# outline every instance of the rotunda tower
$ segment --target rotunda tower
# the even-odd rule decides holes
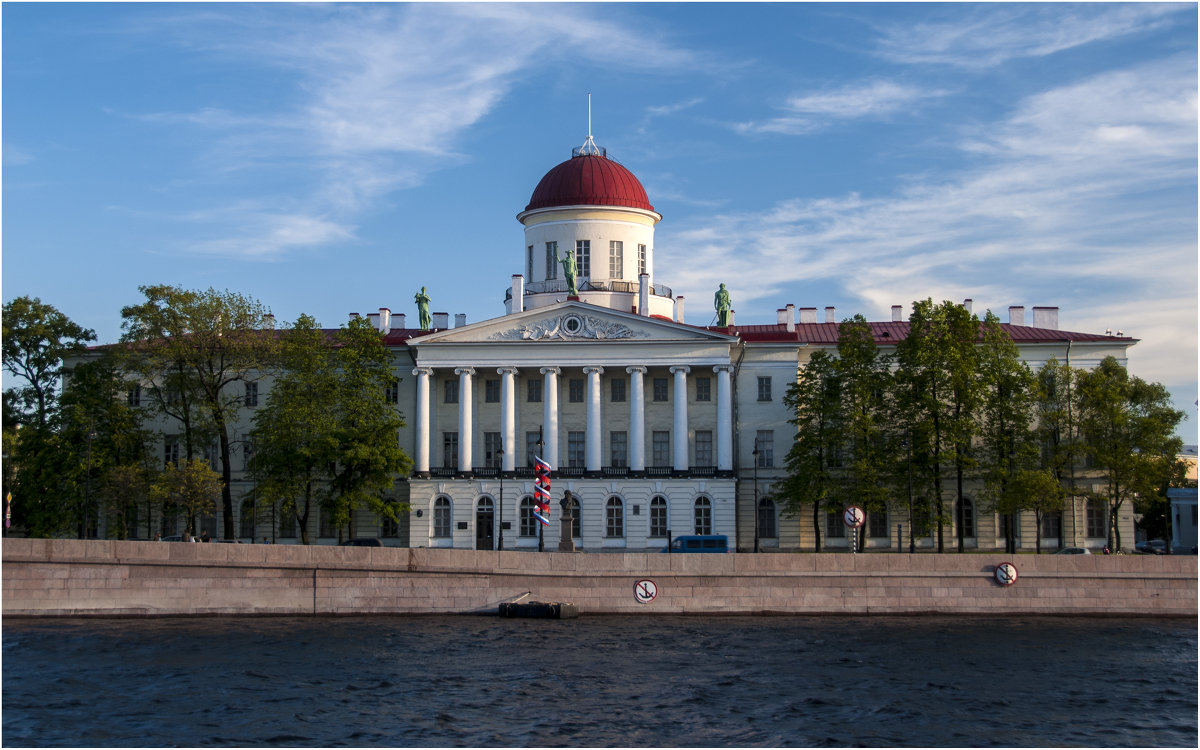
[[[536,186],[526,208],[516,216],[525,229],[524,277],[516,276],[506,304],[509,312],[538,308],[571,298],[612,309],[671,318],[675,307],[671,290],[654,283],[654,227],[662,218],[650,202],[642,185],[628,169],[606,155],[606,150],[596,145],[589,133],[584,145],[572,150],[572,157],[549,170]],[[572,295],[563,262],[569,254],[574,257],[576,293]]]

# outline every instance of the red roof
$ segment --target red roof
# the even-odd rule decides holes
[[[730,333],[748,342],[792,342],[825,345],[836,345],[838,341],[838,323],[796,323],[794,332],[787,332],[785,324],[734,326],[727,329],[717,328],[712,330]],[[1002,324],[1001,327],[1016,344],[1107,341],[1118,342],[1134,342],[1131,337],[1094,334]],[[877,345],[895,344],[907,337],[909,330],[909,322],[869,322]]]
[[[636,177],[625,167],[601,154],[581,154],[559,164],[546,173],[534,190],[526,211],[543,208],[579,205],[618,206],[654,211],[643,187]]]

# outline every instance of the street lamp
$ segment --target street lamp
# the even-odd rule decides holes
[[[504,450],[502,442],[497,453],[499,457],[499,511],[498,534],[498,542],[497,551],[503,551],[503,540],[503,483],[504,475],[503,464]]]
[[[538,552],[544,551],[544,536],[545,524],[539,522],[538,526],[539,530],[538,541]],[[542,457],[544,445],[543,437],[543,429],[539,427],[539,437],[536,443],[538,450],[538,458]],[[540,501],[535,498],[535,503]],[[544,514],[548,517],[549,513]],[[545,500],[548,502],[548,498]],[[535,474],[536,477],[536,469]]]
[[[755,553],[759,552],[759,519],[758,496],[758,470],[759,442],[756,437],[754,444],[754,448],[752,452],[754,467],[753,510],[754,516],[754,545],[753,550]]]
[[[915,529],[913,523],[912,480],[911,451],[910,432],[906,430],[904,441],[907,459],[906,463],[907,469],[908,516],[909,524],[909,550],[910,554],[915,553]]]

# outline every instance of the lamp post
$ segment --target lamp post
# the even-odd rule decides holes
[[[252,441],[246,440],[230,441],[230,446],[239,445],[243,448],[244,464],[243,472],[249,471],[252,483],[251,501],[252,505],[251,534],[249,535],[253,544],[257,538],[257,480],[252,468],[255,457]],[[275,542],[274,517],[274,507],[272,507],[272,542]]]
[[[756,438],[754,444],[754,448],[752,452],[754,467],[753,509],[754,517],[754,545],[753,550],[755,553],[759,552],[759,519],[758,496],[758,462],[759,450],[758,439]]]
[[[538,552],[544,552],[544,536],[545,524],[539,521]],[[542,428],[540,428],[538,441],[536,443],[538,450],[539,459],[543,453],[543,449],[544,445]],[[548,520],[549,513],[547,511],[546,515]],[[538,501],[535,495],[535,502],[539,502]],[[536,469],[535,476],[536,478]]]
[[[497,550],[502,551],[504,547],[503,536],[503,481],[504,477],[503,464],[503,458],[505,454],[502,442],[498,451],[499,461],[498,473],[499,475],[499,494],[498,513],[499,517],[498,526],[498,541]]]
[[[85,499],[83,517],[83,529],[82,538],[86,539],[90,538],[89,518],[90,506],[90,494],[92,467],[92,444],[96,435],[94,427],[89,426],[89,431],[87,437],[87,444],[88,448],[85,487]]]
[[[904,442],[906,453],[908,506],[909,534],[909,550],[910,554],[915,553],[915,528],[913,524],[912,479],[910,431],[906,430]]]

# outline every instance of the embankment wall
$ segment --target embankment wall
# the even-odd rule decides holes
[[[525,595],[525,600],[574,602],[582,613],[734,614],[739,613],[846,614],[907,614],[930,613],[1009,615],[1043,614],[1197,616],[1197,558],[1193,556],[1087,556],[952,554],[783,554],[671,555],[647,553],[580,554],[426,549],[19,539],[3,540],[3,616],[301,615],[402,614],[496,612],[497,604]],[[1000,586],[993,577],[994,566],[1006,560],[1016,565],[1020,576],[1014,585]],[[655,582],[658,595],[647,604],[635,599],[635,584],[644,578]]]

